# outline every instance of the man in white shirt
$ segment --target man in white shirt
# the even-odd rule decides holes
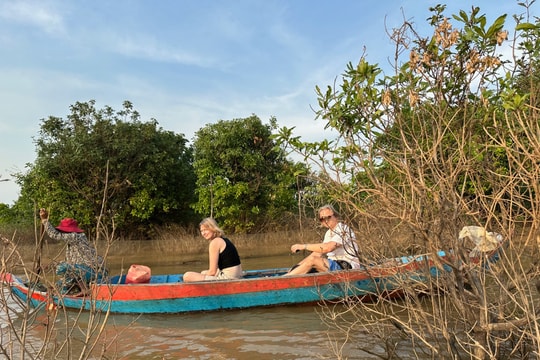
[[[332,271],[361,268],[358,259],[358,248],[354,233],[349,227],[341,222],[335,209],[330,205],[325,205],[318,209],[320,223],[328,229],[325,235],[322,243],[312,244],[295,244],[291,246],[291,252],[295,253],[301,250],[311,251],[311,254],[305,258],[290,270],[286,275],[292,275],[305,274],[314,269],[319,272]]]

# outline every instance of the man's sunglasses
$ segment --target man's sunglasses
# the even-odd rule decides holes
[[[333,214],[331,215],[326,216],[322,217],[319,217],[319,221],[322,222],[326,222],[334,216]]]

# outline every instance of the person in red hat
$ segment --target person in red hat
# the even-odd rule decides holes
[[[61,241],[66,243],[66,257],[64,262],[59,263],[56,267],[56,274],[64,276],[59,285],[64,293],[78,293],[86,291],[90,282],[98,280],[107,274],[103,258],[97,254],[95,247],[89,242],[83,230],[79,228],[77,221],[71,218],[66,218],[62,219],[59,225],[55,227],[49,222],[47,210],[42,208],[39,213],[41,221],[47,234],[53,239]]]

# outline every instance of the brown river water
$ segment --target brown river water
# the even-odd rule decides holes
[[[378,358],[360,350],[361,347],[366,347],[375,352],[383,352],[376,339],[366,334],[353,334],[354,340],[345,343],[345,335],[338,333],[321,319],[321,308],[317,305],[303,305],[188,314],[156,315],[111,315],[100,338],[92,359],[104,358],[111,359],[273,359],[373,359]],[[202,261],[179,265],[172,260],[162,256],[150,260],[151,256],[138,256],[131,258],[123,258],[122,263],[111,264],[112,273],[133,263],[150,265],[154,274],[181,273],[190,270],[200,271],[205,269],[206,262]],[[300,255],[285,255],[259,258],[243,259],[244,270],[278,267],[290,267],[303,257]],[[39,325],[39,321],[45,322],[45,315],[40,315],[36,326],[30,332],[30,340],[36,346],[40,344],[45,335],[45,326]],[[83,330],[88,326],[88,315],[73,313],[68,316]],[[65,337],[65,317],[59,316],[56,321],[57,336],[60,340]],[[76,340],[72,342],[72,355],[65,358],[79,358],[77,353],[79,344]],[[6,328],[2,329],[2,344],[6,338]],[[81,334],[74,332],[73,339],[82,338]],[[0,308],[0,322],[4,315]],[[98,356],[104,350],[105,357]]]

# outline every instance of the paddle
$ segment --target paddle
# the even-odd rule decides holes
[[[45,229],[43,224],[41,220],[43,217],[47,218],[48,214],[45,209],[41,208],[39,212],[40,222],[40,229],[39,236],[37,239],[36,247],[34,257],[34,274],[40,275],[43,270],[41,266],[41,260]]]

